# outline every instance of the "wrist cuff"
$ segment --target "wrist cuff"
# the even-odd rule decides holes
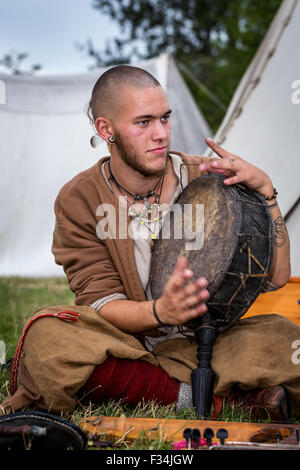
[[[159,324],[161,326],[165,327],[170,326],[166,324],[161,321],[158,316],[157,313],[155,305],[157,301],[157,299],[153,301],[153,307],[152,305],[153,311],[153,313],[155,318]]]
[[[278,191],[273,187],[273,192],[272,196],[265,196],[264,194],[260,193],[264,198],[266,201],[270,201],[274,199],[276,199],[277,195],[278,195]]]

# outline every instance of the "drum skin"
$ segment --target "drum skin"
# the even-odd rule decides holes
[[[164,219],[159,236],[154,245],[150,271],[150,284],[153,298],[157,299],[162,295],[164,287],[174,270],[178,256],[186,256],[189,268],[195,273],[192,281],[201,276],[207,279],[210,298],[207,303],[208,313],[191,322],[187,326],[195,330],[205,324],[212,325],[219,334],[229,328],[246,313],[261,291],[271,267],[273,254],[273,222],[266,202],[260,194],[241,185],[226,186],[223,182],[224,177],[219,175],[203,175],[192,181],[182,192],[170,212],[170,219]],[[182,217],[178,211],[178,204],[181,208]],[[195,237],[191,240],[191,231]]]

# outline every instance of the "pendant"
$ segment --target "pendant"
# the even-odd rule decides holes
[[[155,243],[156,237],[157,236],[153,233],[151,233],[151,239],[149,243],[150,245],[150,250],[152,251],[153,248]]]

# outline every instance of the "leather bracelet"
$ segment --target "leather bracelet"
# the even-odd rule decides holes
[[[165,327],[170,326],[166,324],[161,321],[158,316],[157,313],[155,306],[155,305],[157,301],[157,299],[153,301],[153,313],[155,318],[159,324],[161,326]]]
[[[277,200],[276,202],[270,205],[268,205],[268,208],[271,209],[277,207],[278,205]]]
[[[261,193],[260,193],[264,198],[265,200],[270,201],[274,199],[276,199],[277,195],[278,195],[278,191],[273,187],[273,195],[271,196],[266,196]]]

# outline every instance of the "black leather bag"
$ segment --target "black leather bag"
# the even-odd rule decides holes
[[[30,450],[35,451],[47,451],[84,450],[87,445],[87,436],[78,426],[60,417],[45,412],[37,411],[24,411],[0,416],[0,450],[3,451],[7,450],[18,451]]]

